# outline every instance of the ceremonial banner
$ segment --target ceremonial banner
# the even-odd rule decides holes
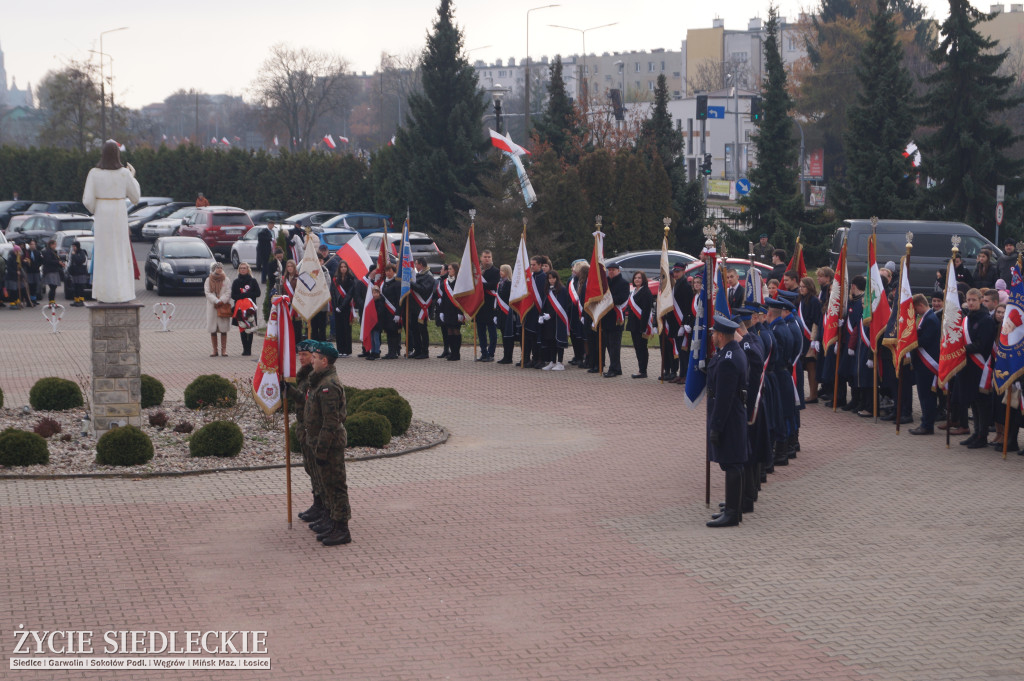
[[[398,277],[401,282],[400,297],[400,301],[404,300],[411,290],[411,282],[415,275],[414,265],[409,240],[409,222],[407,217],[403,229],[400,253],[401,257]]]
[[[901,261],[900,295],[896,342],[896,349],[894,355],[894,360],[898,372],[901,361],[906,354],[917,347],[918,343],[916,314],[913,305],[911,285],[909,281],[908,264],[909,255],[905,255]]]
[[[275,296],[272,300],[272,304],[263,346],[252,384],[255,401],[268,416],[281,407],[282,399],[280,388],[280,380],[293,382],[295,378],[295,351],[289,301],[288,296]]]
[[[751,263],[747,273],[745,287],[745,299],[748,304],[757,305],[764,305],[764,291],[762,274],[759,267]]]
[[[728,300],[728,290],[724,283],[723,275],[724,259],[718,262],[715,267],[714,288],[714,304],[709,312],[709,319],[718,314],[728,318],[732,318],[732,312]]]
[[[869,330],[869,337],[872,347],[876,346],[880,336],[884,333],[891,311],[877,263],[876,256],[876,238],[873,232],[869,239],[868,256],[867,289],[864,296],[862,322]]]
[[[953,261],[952,257],[947,264],[944,310],[942,317],[943,326],[940,345],[938,379],[940,385],[946,388],[951,378],[965,366],[967,359],[966,344],[961,323],[961,310]]]
[[[693,334],[686,372],[686,382],[684,387],[685,401],[689,407],[696,408],[704,396],[707,379],[705,369],[707,354],[709,320],[707,286],[703,284],[694,299],[695,322],[693,328]],[[710,280],[705,262],[702,281],[706,283]]]
[[[787,266],[787,271],[794,271],[797,275],[797,283],[806,276],[807,271],[803,256],[803,248],[800,242],[800,238],[799,235],[796,239],[794,254]]]
[[[603,232],[596,230],[593,234],[595,239],[588,275],[584,305],[587,312],[591,315],[593,328],[597,330],[600,319],[613,308],[613,301],[608,285],[604,263],[603,246]]]
[[[366,353],[371,353],[373,350],[372,331],[377,326],[378,318],[375,302],[372,293],[375,288],[380,289],[368,278],[363,279],[367,286],[366,294],[363,303],[363,308],[360,317],[360,337],[362,346]]]
[[[829,347],[839,339],[841,321],[845,316],[849,293],[848,289],[849,281],[846,258],[847,246],[845,239],[841,249],[827,307],[825,311],[823,326],[822,349],[824,353]]]
[[[372,258],[366,250],[359,236],[355,235],[348,240],[339,250],[338,254],[341,259],[346,262],[356,279],[363,279],[368,274],[369,269],[373,262]]]
[[[321,264],[317,255],[319,244],[319,238],[311,233],[306,236],[303,258],[298,264],[297,271],[298,275],[296,280],[292,308],[301,317],[308,322],[330,303],[330,294],[328,277]]]
[[[468,318],[473,319],[483,304],[485,296],[475,239],[475,225],[471,222],[466,244],[453,290],[453,294],[459,306]]]
[[[669,267],[667,233],[663,238],[660,263],[660,278],[656,309],[657,331],[661,334],[663,327],[663,317],[668,314],[673,313],[674,309],[673,286],[673,280],[671,276],[671,271]]]
[[[1012,267],[1011,284],[1007,290],[1009,297],[1006,305],[1004,319],[994,348],[995,366],[993,381],[996,391],[1001,394],[1010,385],[1024,374],[1024,283],[1018,266]]]
[[[521,320],[533,305],[533,298],[530,291],[530,282],[531,274],[525,240],[525,230],[520,241],[512,277],[509,303],[511,307],[517,310]]]

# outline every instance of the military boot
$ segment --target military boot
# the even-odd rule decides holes
[[[347,521],[340,521],[335,523],[333,531],[321,540],[324,546],[331,546],[351,543],[352,540]]]
[[[786,440],[779,440],[775,442],[774,449],[774,466],[788,466],[789,460],[788,451],[786,445]]]
[[[318,541],[322,541],[328,536],[334,532],[337,526],[337,523],[328,517],[324,523],[325,529],[317,533],[316,538]]]
[[[319,496],[314,494],[313,498],[314,500],[312,506],[298,514],[299,519],[308,522],[318,521],[323,515],[324,506]]]
[[[731,469],[726,472],[726,505],[721,514],[705,524],[709,527],[723,527],[736,526],[741,522],[742,516],[741,507],[742,503],[743,469]]]
[[[309,523],[309,528],[318,534],[322,533],[330,528],[333,524],[328,514],[325,513],[319,520]]]

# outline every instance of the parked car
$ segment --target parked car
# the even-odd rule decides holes
[[[143,225],[141,231],[141,239],[151,241],[164,236],[168,236],[177,235],[178,228],[180,227],[184,220],[193,214],[199,209],[192,205],[187,205],[176,210],[165,217],[158,219],[151,220]]]
[[[420,232],[410,232],[409,237],[411,253],[413,258],[422,257],[426,260],[431,274],[438,275],[444,263],[444,255],[434,241],[427,234]],[[384,233],[376,232],[363,237],[363,244],[371,257],[375,257],[379,252]],[[389,258],[392,262],[397,262],[402,233],[398,232],[392,233],[387,233]]]
[[[247,213],[239,209],[220,207],[205,207],[198,210],[185,220],[178,230],[179,236],[192,236],[200,238],[207,244],[213,253],[226,259],[230,256],[231,246],[254,226]]]
[[[25,210],[26,213],[76,213],[86,215],[92,215],[80,201],[43,201],[41,202],[33,202]]]
[[[151,290],[155,287],[159,295],[165,295],[171,291],[189,291],[201,293],[211,265],[215,262],[214,254],[204,241],[198,237],[178,236],[158,238],[148,253],[144,268],[145,284],[146,290]]]
[[[30,214],[8,230],[7,235],[9,240],[22,245],[35,238],[40,248],[45,247],[45,241],[54,236],[58,232],[75,230],[89,232],[93,232],[93,218],[87,215],[77,214]]]
[[[314,228],[318,228],[331,218],[340,214],[338,212],[326,211],[315,211],[313,212],[306,212],[292,215],[283,220],[282,222],[289,225],[297,225],[303,227],[309,226]]]
[[[184,207],[188,207],[193,205],[187,202],[167,202],[169,203],[156,204],[145,206],[129,214],[128,219],[129,232],[131,240],[138,240],[142,238],[142,229],[148,222],[170,216],[176,211]]]
[[[10,201],[4,201],[0,202],[0,231],[5,230],[13,214],[26,211],[33,202],[26,200],[12,200]]]
[[[270,209],[257,209],[247,211],[254,225],[265,224],[271,221],[276,222],[285,221],[288,217],[288,213],[282,210]]]
[[[68,230],[55,233],[52,237],[56,242],[56,246],[58,254],[62,261],[66,261],[71,249],[71,245],[80,238],[86,237],[93,238],[93,231],[77,230]]]
[[[649,280],[659,280],[660,274],[661,250],[644,250],[622,253],[606,259],[606,268],[610,263],[618,264],[622,275],[626,281],[631,282],[634,275],[638,270],[644,272]],[[668,252],[669,268],[678,262],[688,265],[698,259],[681,251],[670,250]]]
[[[21,213],[20,214],[10,215],[7,227],[3,232],[6,234],[11,233],[20,225],[22,224],[35,214]]]
[[[911,288],[916,293],[927,293],[933,290],[936,282],[936,271],[944,271],[951,254],[951,237],[960,236],[959,250],[965,267],[973,271],[977,255],[982,248],[988,248],[998,256],[1003,252],[990,241],[967,224],[954,222],[879,220],[876,230],[876,259],[880,267],[887,261],[892,261],[898,265],[906,250],[906,232],[914,232],[909,270]],[[848,219],[835,233],[830,254],[830,266],[835,267],[844,237],[847,241],[847,264],[851,277],[866,270],[868,242],[872,229],[869,219]]]
[[[327,228],[326,225],[318,235],[321,244],[327,246],[329,253],[334,254],[346,243],[353,238],[360,239],[359,234],[354,230],[343,228]]]
[[[7,240],[3,233],[0,233],[0,258],[6,258],[13,247],[13,244],[7,241]]]
[[[94,249],[94,236],[83,234],[72,240],[72,244],[76,239],[87,256],[87,267],[92,260]],[[62,277],[63,279],[64,300],[72,300],[74,296],[74,286],[71,281],[71,276],[65,267]],[[87,299],[92,299],[92,282],[90,276],[90,280],[82,286],[82,295]],[[68,251],[70,254],[70,242],[68,245]],[[58,250],[60,243],[58,242]]]
[[[355,230],[363,238],[373,233],[386,231],[391,232],[395,231],[393,221],[389,215],[376,213],[364,213],[351,212],[340,214],[329,223],[324,223],[324,228],[333,227],[343,227]]]
[[[128,211],[129,215],[139,212],[143,208],[160,205],[164,205],[175,202],[173,198],[167,197],[140,197],[140,201],[131,206]],[[183,205],[190,205],[189,202],[177,202]]]
[[[243,261],[253,266],[257,264],[256,254],[257,250],[259,232],[270,229],[264,225],[256,225],[250,229],[239,239],[232,244],[230,252],[230,261],[236,270]],[[276,243],[277,235],[285,228],[281,227],[274,227],[272,234],[272,249]]]

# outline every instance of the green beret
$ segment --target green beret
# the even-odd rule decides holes
[[[297,352],[314,352],[317,350],[318,342],[310,339],[306,339],[299,342],[296,346]]]
[[[340,356],[337,349],[333,344],[323,341],[313,341],[315,347],[312,352],[318,353],[329,359],[336,359]]]

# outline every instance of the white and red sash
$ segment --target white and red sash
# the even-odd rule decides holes
[[[509,303],[502,299],[501,295],[496,295],[496,303],[501,312],[506,315],[509,313],[510,309]]]
[[[979,382],[979,388],[985,391],[991,390],[993,376],[992,375],[992,367],[991,356],[985,357],[978,353],[970,353],[969,358],[982,372]],[[970,345],[972,341],[970,337],[968,323],[969,319],[966,315],[962,321],[962,327],[966,344]]]
[[[282,284],[283,295],[288,298],[289,303],[288,308],[292,315],[292,317],[297,319],[297,315],[291,308],[290,301],[295,298],[294,287],[284,275],[281,280]]]
[[[417,292],[413,292],[414,299],[420,310],[417,316],[417,321],[424,322],[429,318],[429,308],[433,299],[433,292],[425,299]]]
[[[583,309],[583,305],[575,286],[575,278],[572,279],[569,286],[568,286],[570,301],[577,309],[577,314],[582,316]]]
[[[798,303],[797,312],[797,320],[801,329],[803,334],[808,341],[812,340],[812,336],[809,329],[806,324],[805,320],[803,319],[802,308],[802,300]]]
[[[635,299],[636,292],[640,289],[633,289],[630,293],[627,303],[630,310],[633,315],[638,321],[642,321],[642,310],[636,302]]]
[[[568,329],[569,323],[568,316],[566,311],[561,305],[553,291],[549,292],[548,299],[557,315]]]
[[[391,302],[383,293],[382,287],[385,282],[381,282],[381,300],[382,300],[392,316],[397,315],[397,309],[396,305]]]
[[[625,320],[625,310],[629,303],[629,298],[625,302],[618,306],[614,306],[616,314],[616,324],[619,325],[623,324]]]
[[[655,310],[652,308],[647,320],[647,324],[643,334],[642,334],[645,338],[649,338],[657,333],[657,330],[655,320]]]
[[[335,280],[335,287],[338,292],[343,300],[349,295],[342,286]],[[356,316],[354,307],[350,303],[349,307],[350,311],[350,322],[355,320]]]
[[[538,313],[542,312],[544,305],[544,296],[542,291],[537,286],[535,277],[531,275],[530,280],[530,289],[533,294],[535,303]]]
[[[673,313],[676,319],[677,323],[681,326],[683,325],[684,317],[680,307],[677,301],[673,295],[672,302],[673,300]],[[693,309],[694,314],[697,312]]]
[[[444,294],[456,309],[461,310],[461,307],[454,296],[454,292],[452,290],[448,279],[445,279],[442,284]]]

